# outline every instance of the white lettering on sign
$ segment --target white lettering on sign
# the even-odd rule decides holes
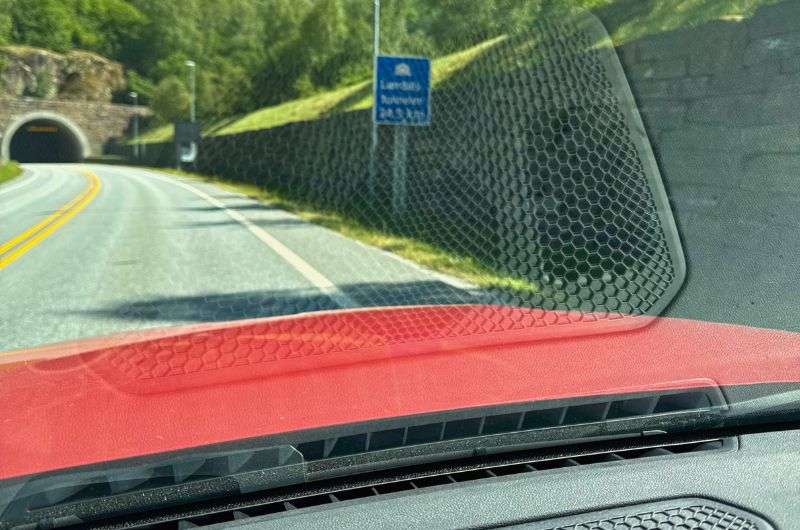
[[[378,56],[376,63],[374,91],[375,103],[373,118],[376,123],[385,125],[426,126],[431,123],[431,63],[429,59],[416,57]]]
[[[418,92],[422,91],[422,87],[420,83],[415,82],[403,81],[386,81],[382,80],[380,84],[380,88],[387,91],[396,90],[410,92]]]
[[[413,106],[420,105],[424,104],[424,99],[417,97],[389,96],[381,94],[381,103],[385,105],[396,105]]]

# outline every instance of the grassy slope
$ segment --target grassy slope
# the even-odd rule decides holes
[[[299,121],[308,121],[342,112],[366,109],[372,107],[371,81],[364,81],[357,84],[308,97],[261,109],[242,117],[211,124],[204,132],[213,135],[234,134],[254,130],[271,128]],[[434,88],[466,66],[480,54],[505,38],[498,37],[462,51],[434,60],[432,66],[432,80]],[[148,131],[140,136],[141,141],[147,143],[170,141],[173,134],[173,126],[169,124]]]
[[[22,169],[17,163],[12,161],[4,164],[0,164],[0,184],[12,180],[18,176],[22,173]]]
[[[171,141],[174,133],[174,126],[170,123],[165,125],[161,125],[148,130],[140,135],[139,139],[141,143],[158,143]]]
[[[525,293],[537,292],[536,286],[524,280],[496,273],[473,258],[442,249],[418,240],[369,227],[352,219],[335,212],[323,210],[311,204],[291,199],[279,193],[262,189],[254,185],[229,181],[215,177],[204,176],[171,169],[160,168],[157,170],[212,183],[233,192],[243,194],[251,198],[293,213],[306,221],[328,228],[350,238],[374,247],[394,253],[431,270],[459,278],[479,287],[488,288],[499,288]]]
[[[218,130],[213,134],[234,134],[247,131],[270,128],[298,121],[309,121],[337,113],[371,108],[373,100],[370,80],[358,84],[275,106],[262,109],[248,115]],[[499,37],[462,51],[434,60],[432,64],[432,83],[434,88],[463,68],[482,53],[505,38]]]
[[[661,0],[580,0],[580,4],[596,11],[601,18],[614,28],[612,37],[616,45],[639,39],[648,35],[684,28],[695,27],[712,20],[738,21],[752,16],[758,7],[775,3],[782,0],[676,0],[666,3]],[[289,123],[317,119],[337,113],[370,108],[372,104],[371,85],[369,80],[353,85],[324,92],[312,96],[257,110],[249,114],[211,124],[204,133],[213,135],[230,134],[275,127]],[[433,60],[433,74],[434,87],[467,65],[481,53],[504,37],[499,37],[462,51]],[[171,141],[174,126],[167,124],[150,130],[141,135],[141,141],[147,143]]]

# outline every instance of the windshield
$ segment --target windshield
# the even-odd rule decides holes
[[[800,381],[800,297],[797,262],[800,251],[800,3],[790,0],[456,0],[96,0],[0,0],[0,449],[14,454],[0,465],[0,480],[194,448],[270,435],[292,464],[339,455],[318,437],[293,438],[288,434],[351,424],[352,454],[371,450],[370,422],[535,403],[610,396],[620,400],[557,416],[554,424],[528,419],[526,408],[509,410],[497,432],[575,425],[702,408],[682,429],[698,429],[735,409],[732,387],[759,387],[758,397]],[[770,410],[750,401],[744,423],[772,419]],[[386,433],[386,449],[416,439],[404,430],[399,443]],[[661,418],[658,430],[678,425]]]

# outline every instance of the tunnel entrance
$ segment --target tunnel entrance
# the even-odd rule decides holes
[[[9,158],[22,163],[45,162],[79,162],[83,160],[84,150],[82,141],[72,129],[65,124],[53,119],[33,119],[24,123],[14,132],[10,142],[9,151]]]

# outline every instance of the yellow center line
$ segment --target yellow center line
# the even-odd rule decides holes
[[[66,223],[92,202],[101,188],[100,178],[87,170],[84,174],[87,179],[88,184],[84,191],[64,205],[60,209],[7,242],[0,245],[0,269],[7,267]]]
[[[45,227],[72,207],[89,191],[90,186],[87,187],[81,194],[75,197],[55,212],[49,215],[35,225],[27,229],[23,232],[0,246],[0,256]]]

